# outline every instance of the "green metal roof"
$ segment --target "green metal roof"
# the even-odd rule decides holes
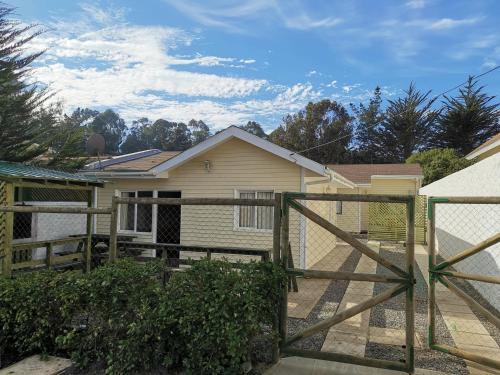
[[[82,183],[95,186],[102,186],[104,182],[93,176],[89,176],[77,173],[72,173],[55,170],[17,163],[4,161],[0,161],[0,180],[3,179],[40,180],[47,182],[63,182],[81,184]]]

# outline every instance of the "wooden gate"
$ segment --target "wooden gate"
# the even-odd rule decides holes
[[[301,276],[308,280],[320,279],[325,280],[342,280],[359,282],[386,283],[393,286],[373,296],[361,297],[358,302],[341,310],[337,310],[334,315],[313,323],[290,335],[287,328],[288,314],[288,288],[283,289],[280,316],[280,350],[282,355],[291,355],[403,371],[410,373],[414,371],[414,298],[413,294],[414,284],[414,238],[415,202],[413,196],[354,195],[298,193],[287,192],[282,194],[281,236],[281,261],[290,277]],[[404,311],[405,315],[405,330],[404,361],[397,361],[365,357],[354,353],[338,353],[293,347],[296,343],[333,327],[402,293],[406,294]],[[382,202],[406,205],[406,241],[404,266],[399,266],[382,256],[361,240],[356,238],[350,233],[342,229],[320,214],[311,209],[311,202]],[[290,267],[289,257],[291,253],[288,248],[291,238],[290,229],[298,225],[303,237],[310,236],[307,225],[302,223],[306,219],[315,226],[328,233],[335,242],[342,241],[372,261],[390,271],[388,275],[358,272],[346,272],[337,270],[316,270],[309,267],[297,268]],[[300,218],[294,217],[292,224],[290,218],[292,212]],[[321,239],[322,244],[328,241]]]
[[[428,198],[429,258],[429,328],[428,339],[430,348],[459,357],[490,369],[500,370],[500,347],[490,335],[487,329],[488,323],[496,333],[500,332],[500,315],[499,311],[500,301],[500,242],[500,197],[449,197],[449,198]],[[445,344],[437,334],[436,317],[439,310],[449,328],[455,345]]]

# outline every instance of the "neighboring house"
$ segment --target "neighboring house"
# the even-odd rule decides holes
[[[445,258],[452,256],[500,232],[500,205],[440,204],[436,210],[436,245],[438,253]],[[487,142],[469,155],[474,155],[481,160],[475,164],[432,183],[420,189],[420,193],[432,197],[500,197],[500,150],[497,145],[495,153],[490,154],[494,148],[485,149],[499,142],[497,134],[495,142]],[[461,272],[500,276],[500,242],[459,263],[453,266]],[[496,308],[500,310],[500,290],[492,284],[472,282],[474,286],[494,304]],[[488,153],[488,157],[484,156]]]
[[[97,191],[97,205],[109,207],[113,195],[126,197],[239,198],[272,198],[275,193],[287,191],[310,192],[318,191],[334,193],[348,191],[352,193],[370,193],[372,186],[401,184],[401,188],[373,189],[379,193],[416,194],[417,174],[409,176],[400,172],[392,179],[377,178],[378,173],[361,185],[334,170],[233,126],[183,152],[166,152],[151,150],[116,157],[88,165],[84,173],[94,175],[108,181],[104,188]],[[121,205],[119,216],[119,232],[136,235],[136,241],[162,242],[193,246],[241,247],[267,249],[272,248],[272,209],[264,207],[194,206],[171,207],[129,206]],[[335,236],[328,234],[328,241],[312,244],[306,237],[312,226],[292,210],[290,220],[290,239],[295,266],[310,267],[312,259],[318,260],[318,252],[330,250],[335,246]],[[98,217],[95,228],[98,232],[109,233],[109,217]],[[323,203],[331,219],[336,222],[335,203]],[[350,228],[340,225],[343,229],[359,232],[361,227]]]
[[[465,156],[468,160],[475,159],[482,160],[488,157],[496,154],[500,152],[500,132],[481,145]]]

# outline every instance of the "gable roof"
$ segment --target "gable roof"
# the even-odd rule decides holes
[[[204,141],[184,151],[178,155],[160,164],[151,170],[156,174],[170,170],[178,167],[199,155],[212,149],[222,143],[234,138],[242,140],[246,142],[282,158],[320,175],[327,175],[327,168],[323,165],[293,152],[259,137],[254,135],[235,126],[231,126],[226,129],[210,137]]]
[[[500,146],[500,132],[482,144],[465,156],[466,159],[472,159],[497,146]]]
[[[407,178],[410,177],[423,177],[422,169],[419,164],[343,164],[339,165],[335,164],[328,164],[328,169],[329,168],[353,182],[357,184],[370,184],[372,177],[379,176],[403,176]]]
[[[179,151],[163,151],[155,149],[147,150],[120,156],[98,162],[94,162],[86,166],[86,170],[113,171],[144,172],[150,171],[151,169],[177,155],[181,152]]]

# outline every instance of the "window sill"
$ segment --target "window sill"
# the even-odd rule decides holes
[[[117,233],[120,234],[126,234],[143,235],[152,235],[152,231],[150,232],[138,232],[131,230],[118,230]]]
[[[249,227],[233,227],[233,231],[240,232],[259,233],[271,234],[273,233],[273,229],[260,229]]]

